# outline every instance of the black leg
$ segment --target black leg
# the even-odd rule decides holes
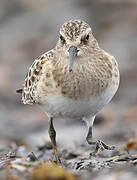
[[[61,162],[59,158],[56,144],[56,133],[53,123],[53,119],[51,116],[49,124],[49,130],[48,130],[51,141],[53,147],[56,160],[57,164],[61,164]]]
[[[90,126],[88,130],[88,133],[86,139],[89,145],[94,145],[95,143],[94,141],[93,143],[92,132],[92,126]]]

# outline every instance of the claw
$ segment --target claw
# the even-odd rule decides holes
[[[93,142],[97,144],[96,145],[95,149],[91,154],[90,152],[90,156],[95,156],[98,152],[99,150],[103,151],[104,149],[109,150],[114,150],[115,148],[116,147],[112,146],[111,147],[107,145],[102,141],[100,140],[95,141],[97,142]]]
[[[109,150],[114,150],[115,148],[115,146],[110,146],[106,145],[102,140],[101,143],[104,148],[104,149]]]

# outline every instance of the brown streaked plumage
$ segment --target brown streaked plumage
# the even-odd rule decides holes
[[[44,54],[35,60],[29,69],[26,77],[24,86],[22,92],[21,90],[17,91],[22,93],[22,100],[24,104],[38,104],[47,114],[51,118],[49,132],[55,152],[57,160],[59,161],[57,153],[55,137],[55,131],[53,125],[52,118],[58,118],[62,117],[67,118],[79,118],[84,119],[87,123],[89,129],[87,137],[88,144],[96,144],[97,147],[103,146],[105,148],[112,149],[101,141],[93,142],[92,137],[92,127],[94,119],[96,115],[112,98],[116,92],[118,88],[119,82],[119,72],[117,63],[114,57],[107,53],[99,47],[97,42],[92,33],[91,29],[89,25],[83,21],[79,20],[71,20],[70,22],[64,23],[60,30],[60,38],[56,44],[55,48]],[[53,129],[54,133],[50,133]]]

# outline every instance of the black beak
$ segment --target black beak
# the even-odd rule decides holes
[[[69,72],[73,71],[72,70],[72,67],[74,60],[77,55],[78,49],[77,51],[77,47],[73,46],[71,46],[68,51],[69,53],[70,62],[69,67]]]

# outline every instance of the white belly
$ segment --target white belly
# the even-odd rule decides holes
[[[118,87],[110,87],[99,96],[90,97],[89,100],[83,101],[73,100],[63,96],[53,97],[48,97],[46,98],[46,102],[43,106],[42,104],[41,107],[44,111],[45,112],[53,116],[54,117],[61,118],[59,117],[68,118],[80,118],[84,117],[93,116],[97,114],[105,105],[109,103],[109,102],[112,98],[116,92]]]

